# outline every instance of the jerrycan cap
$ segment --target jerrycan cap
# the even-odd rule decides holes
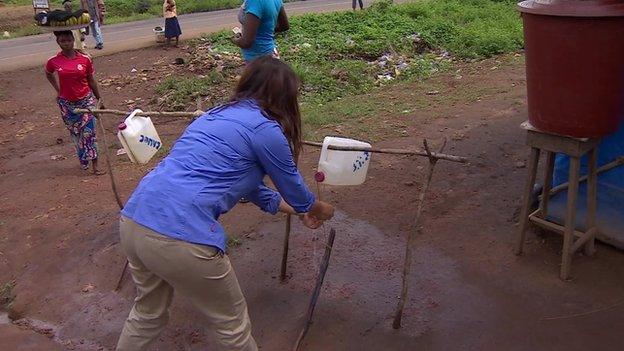
[[[121,122],[118,126],[118,129],[119,131],[124,130],[127,128],[127,124],[126,126],[125,122]]]
[[[314,176],[315,181],[320,183],[325,181],[325,174],[321,171],[317,171]]]

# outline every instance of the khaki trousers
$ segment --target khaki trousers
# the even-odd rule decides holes
[[[151,342],[155,340],[165,327],[169,316],[169,309],[174,291],[187,298],[206,316],[209,324],[207,330],[214,335],[219,349],[224,350],[257,351],[256,343],[251,334],[251,326],[246,303],[228,256],[211,246],[199,245],[169,238],[136,223],[128,218],[121,216],[120,225],[121,245],[128,258],[130,271],[137,288],[137,297],[123,328],[116,350],[121,351],[134,351],[145,350]]]

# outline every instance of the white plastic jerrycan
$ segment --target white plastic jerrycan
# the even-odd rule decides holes
[[[329,185],[360,185],[365,181],[370,160],[371,153],[367,151],[349,151],[331,150],[327,148],[330,146],[365,147],[371,148],[371,145],[365,142],[351,139],[336,137],[325,137],[318,165],[318,174],[315,176],[316,180]]]
[[[145,164],[151,159],[162,146],[161,140],[158,135],[156,130],[150,118],[135,115],[143,111],[136,109],[123,122],[119,124],[117,135],[130,160],[134,163]]]

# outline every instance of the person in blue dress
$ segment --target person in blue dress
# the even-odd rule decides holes
[[[182,33],[177,16],[177,9],[175,0],[164,0],[163,7],[163,13],[165,20],[165,31],[166,45],[169,46],[172,38],[175,38],[175,46],[179,46],[179,38]]]
[[[287,31],[289,28],[288,18],[284,9],[282,0],[245,0],[239,11],[238,19],[242,26],[241,32],[236,34],[233,40],[235,44],[241,48],[242,53],[244,60],[248,63],[259,57],[270,55],[279,59],[279,55],[274,37],[276,33]]]
[[[299,216],[305,226],[314,229],[333,217],[334,209],[330,204],[317,200],[306,185],[294,162],[302,147],[301,120],[298,101],[299,79],[288,65],[269,55],[252,61],[246,68],[229,103],[209,111],[190,124],[168,155],[139,184],[121,212],[120,225],[121,246],[128,258],[130,271],[137,288],[137,297],[123,328],[117,347],[118,351],[145,350],[165,328],[174,291],[190,300],[207,319],[209,324],[206,329],[214,335],[218,349],[256,351],[257,346],[252,335],[246,302],[226,252],[227,237],[218,217],[234,207],[241,197],[246,197],[264,211],[275,214],[279,211]],[[262,180],[268,175],[277,190],[267,187]]]

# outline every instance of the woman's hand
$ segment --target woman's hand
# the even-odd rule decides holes
[[[333,206],[328,203],[321,201],[317,201],[309,212],[310,216],[311,215],[315,218],[322,221],[330,220],[334,214],[334,210]]]
[[[233,36],[232,40],[234,44],[241,48],[246,49],[250,48],[253,44],[255,40],[258,29],[261,23],[259,18],[252,14],[246,13],[245,18],[244,24],[242,25],[241,36]]]
[[[320,226],[324,223],[308,213],[299,216],[300,220],[302,221],[303,225],[311,229],[316,229],[320,227]]]
[[[322,225],[324,221],[332,218],[334,213],[334,209],[332,205],[321,201],[316,201],[308,213],[302,214],[297,214],[295,210],[282,199],[279,206],[279,210],[284,213],[287,213],[293,215],[298,215],[300,219],[307,228],[315,229]]]

